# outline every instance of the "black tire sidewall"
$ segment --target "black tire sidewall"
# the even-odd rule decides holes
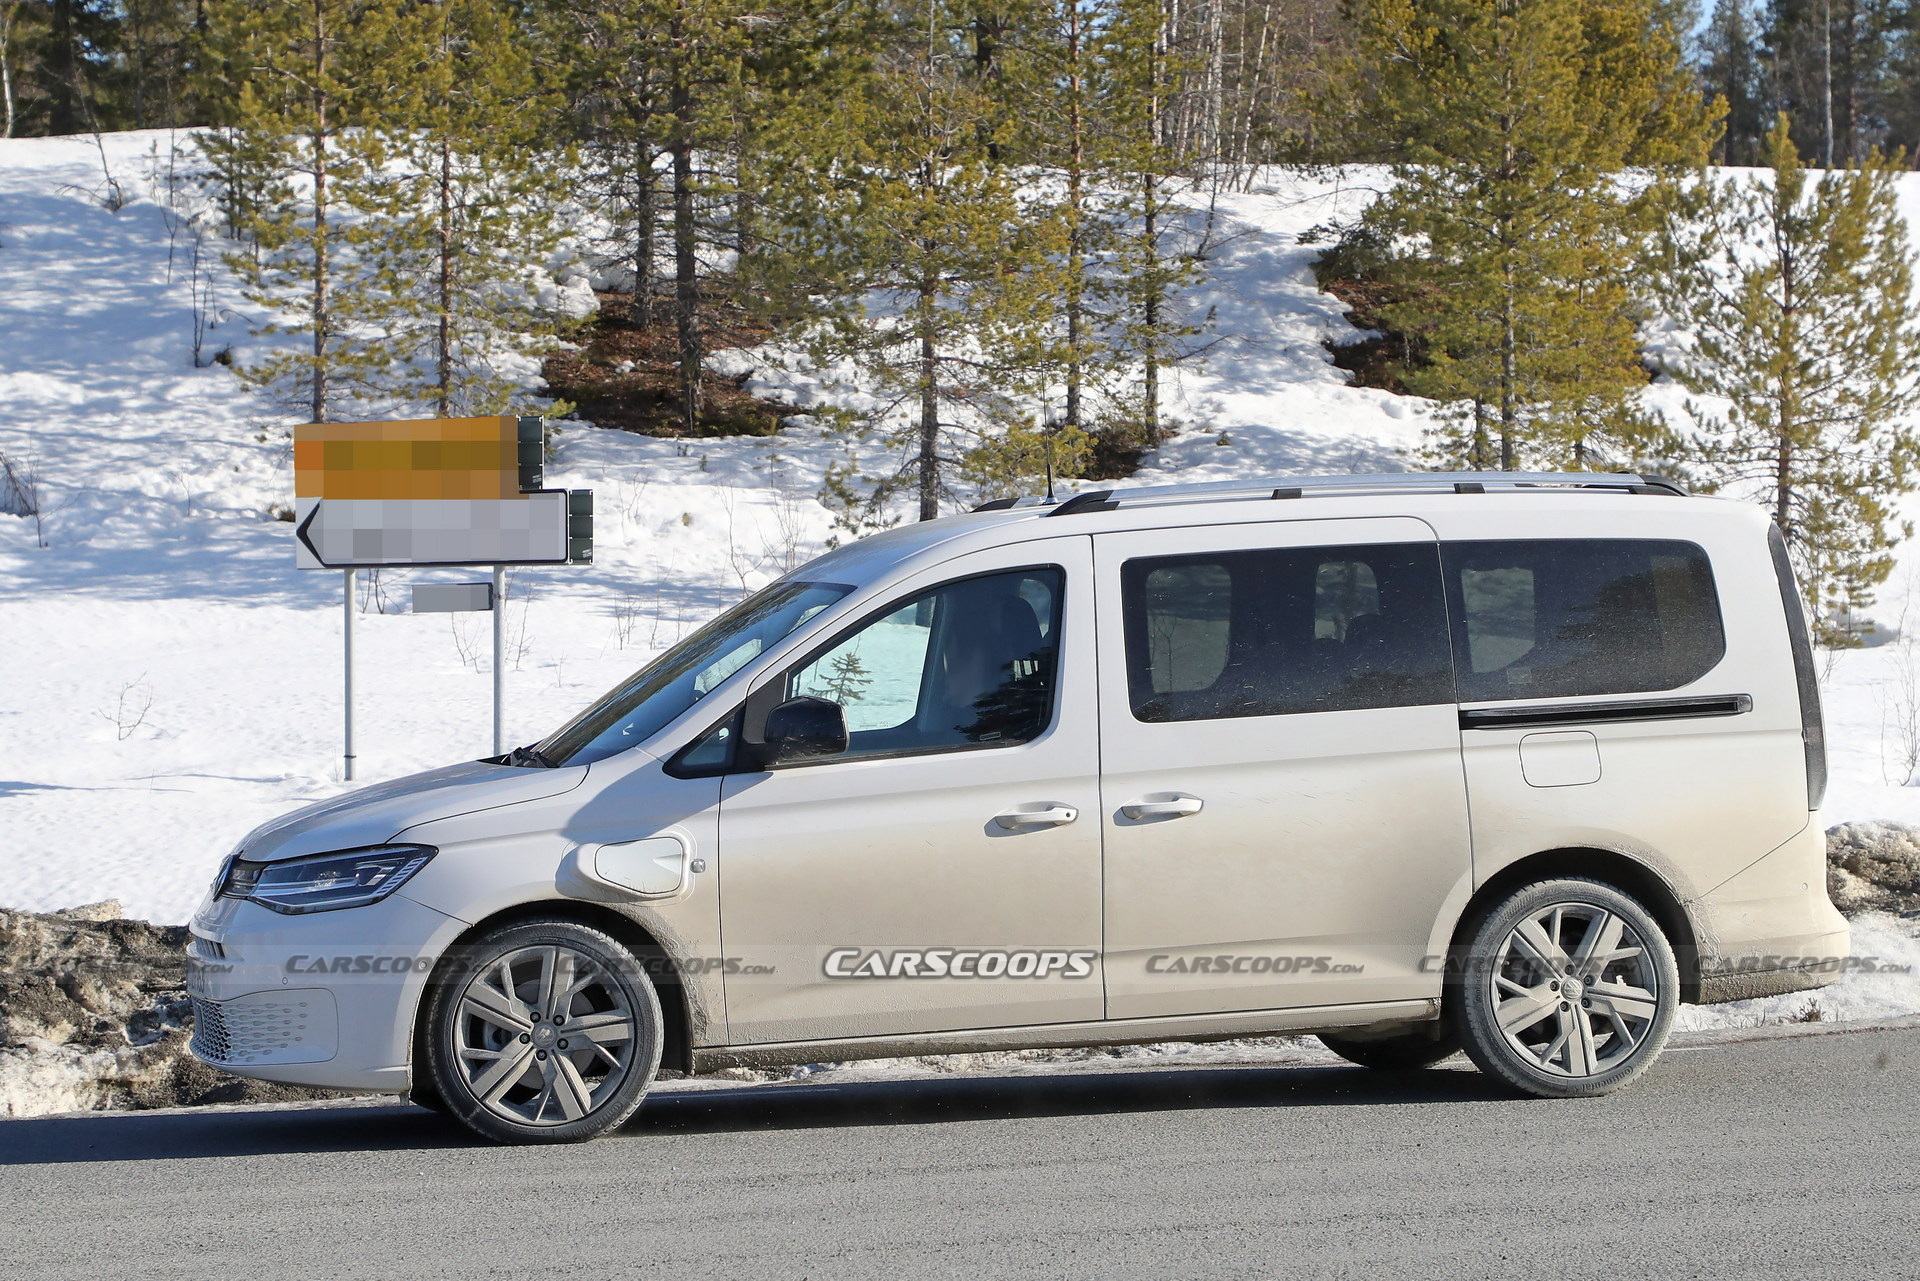
[[[1678,1004],[1679,972],[1671,944],[1660,924],[1640,902],[1614,886],[1586,878],[1567,877],[1521,886],[1487,908],[1470,934],[1464,953],[1450,969],[1448,1000],[1464,1050],[1482,1072],[1522,1092],[1539,1097],[1592,1097],[1613,1091],[1644,1072],[1658,1056],[1669,1035]],[[1571,1078],[1552,1075],[1530,1066],[1507,1042],[1495,1019],[1490,982],[1500,946],[1523,919],[1558,902],[1598,907],[1623,917],[1642,938],[1661,985],[1657,1014],[1628,1060],[1592,1077]]]
[[[658,1069],[665,1025],[657,992],[629,949],[603,931],[572,921],[545,918],[505,926],[462,945],[450,964],[442,968],[428,1001],[422,1047],[426,1060],[426,1077],[445,1112],[488,1140],[511,1144],[567,1143],[592,1139],[623,1124],[638,1109]],[[454,1061],[453,1038],[459,995],[473,974],[502,955],[529,947],[559,945],[594,956],[624,991],[635,1014],[635,1040],[641,1043],[627,1076],[612,1097],[581,1119],[557,1126],[530,1126],[513,1123],[489,1110],[474,1097]]]

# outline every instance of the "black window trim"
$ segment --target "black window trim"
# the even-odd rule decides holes
[[[788,680],[854,634],[919,597],[977,579],[1050,570],[1060,575],[1061,592],[1057,610],[1059,633],[1066,632],[1066,606],[1072,574],[1062,562],[1037,562],[958,575],[896,597],[856,618],[820,644],[765,677],[727,714],[717,718],[668,759],[662,768],[671,778],[692,779],[763,773],[852,763],[982,751],[1016,749],[1038,743],[1050,736],[1059,723],[1063,665],[1060,644],[1056,642],[1056,681],[1045,727],[1032,738],[1014,742],[975,743],[834,756],[791,762],[766,771],[739,758],[747,713],[757,710],[763,713],[784,700]],[[697,768],[685,764],[683,758],[729,722],[734,731],[725,763]]]
[[[1482,730],[1664,721],[1739,715],[1752,711],[1752,697],[1747,694],[1737,694],[1552,703],[1517,707],[1507,704],[1459,709],[1459,723],[1462,730]]]

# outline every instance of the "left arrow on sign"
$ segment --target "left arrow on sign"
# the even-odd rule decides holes
[[[568,502],[566,490],[547,490],[505,499],[300,499],[296,525],[297,563],[303,568],[332,568],[564,563],[568,560]]]

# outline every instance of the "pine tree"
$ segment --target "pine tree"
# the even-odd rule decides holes
[[[1762,138],[1769,125],[1766,80],[1750,12],[1750,0],[1716,0],[1708,26],[1701,37],[1702,57],[1700,72],[1704,90],[1725,104],[1724,130],[1714,150],[1714,158],[1720,165],[1753,165],[1758,158]]]
[[[1372,73],[1347,119],[1355,141],[1391,161],[1394,182],[1349,234],[1378,252],[1381,272],[1403,296],[1384,310],[1391,325],[1424,341],[1431,360],[1406,378],[1411,390],[1451,402],[1454,416],[1433,442],[1432,457],[1445,466],[1608,466],[1640,448],[1643,421],[1623,404],[1626,393],[1646,379],[1637,362],[1631,273],[1650,215],[1647,176],[1671,175],[1703,160],[1712,122],[1681,62],[1677,38],[1651,0],[1365,0],[1355,9],[1362,56]],[[1643,171],[1638,183],[1622,181],[1631,166]]]
[[[1709,426],[1697,444],[1701,474],[1731,491],[1763,498],[1800,566],[1816,616],[1830,641],[1848,641],[1843,622],[1868,606],[1893,567],[1891,549],[1911,531],[1894,514],[1898,497],[1912,489],[1919,439],[1907,417],[1920,401],[1920,323],[1914,315],[1910,243],[1895,201],[1901,161],[1873,153],[1850,169],[1809,175],[1791,138],[1791,120],[1782,112],[1764,143],[1772,182],[1736,177],[1707,182],[1692,217],[1674,222],[1666,237],[1660,282],[1665,308],[1695,339],[1692,349],[1671,362],[1671,372],[1702,399],[1691,410]]]
[[[279,349],[235,367],[242,377],[288,399],[304,400],[314,422],[328,421],[341,398],[362,389],[392,356],[363,332],[375,306],[373,273],[362,251],[380,230],[354,218],[357,205],[371,202],[370,181],[387,158],[380,130],[365,127],[373,116],[366,86],[384,83],[357,33],[377,16],[379,0],[249,0],[224,11],[229,64],[244,76],[231,129],[202,135],[202,145],[223,183],[254,187],[235,215],[236,228],[254,247],[228,256],[249,300],[269,313],[259,332],[304,335],[308,350]]]
[[[583,204],[602,213],[607,230],[596,247],[602,255],[595,264],[615,280],[631,279],[628,320],[643,331],[655,325],[661,204],[659,117],[664,107],[665,85],[660,64],[653,52],[654,32],[645,26],[645,15],[622,0],[547,0],[531,10],[532,44],[544,78],[564,95],[570,117],[566,136],[580,142],[584,154],[578,194]]]
[[[391,374],[398,394],[430,401],[439,417],[503,412],[523,379],[520,372],[499,367],[503,357],[534,358],[552,346],[556,333],[552,317],[538,306],[529,272],[545,264],[561,238],[557,209],[567,193],[573,157],[545,144],[557,107],[534,86],[531,59],[500,0],[439,0],[362,24],[362,39],[384,45],[401,68],[400,100],[390,105],[386,162],[369,180],[369,215],[378,216],[381,234],[365,255],[378,271],[376,318],[397,360]]]
[[[1824,166],[1862,159],[1883,137],[1887,87],[1882,80],[1889,36],[1904,19],[1905,4],[1876,0],[1770,0],[1766,10],[1764,34],[1771,99],[1790,116],[1794,139],[1801,154]]]
[[[1126,305],[1118,340],[1131,354],[1138,377],[1131,400],[1100,432],[1110,447],[1122,452],[1160,447],[1169,435],[1162,414],[1162,372],[1190,354],[1183,347],[1200,330],[1180,313],[1179,294],[1198,279],[1200,267],[1178,224],[1182,211],[1180,192],[1197,175],[1198,157],[1182,142],[1173,111],[1194,68],[1189,58],[1172,47],[1173,23],[1160,0],[1116,0],[1110,20],[1103,24],[1104,59],[1116,70],[1102,106],[1105,125],[1114,135],[1106,166],[1119,180],[1118,198],[1112,208],[1121,229],[1113,249],[1113,269]]]
[[[764,211],[768,238],[760,278],[797,307],[808,292],[827,303],[805,335],[817,362],[850,361],[883,390],[874,418],[885,451],[896,460],[876,473],[865,502],[876,507],[906,489],[921,520],[937,516],[962,466],[979,475],[999,472],[992,445],[1012,426],[1033,430],[1032,407],[1055,353],[1047,325],[1057,293],[1056,256],[1064,247],[1059,220],[996,155],[1014,139],[1002,102],[980,82],[974,27],[940,0],[902,22],[919,46],[894,47],[859,94],[846,94],[810,132],[811,151],[791,156],[792,181]]]

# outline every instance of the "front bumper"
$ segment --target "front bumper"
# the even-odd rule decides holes
[[[239,899],[211,899],[192,922],[186,987],[195,1004],[194,1054],[210,1065],[241,1076],[310,1087],[389,1092],[407,1089],[413,1023],[436,962],[466,926],[464,922],[396,894],[372,906],[290,917]]]

